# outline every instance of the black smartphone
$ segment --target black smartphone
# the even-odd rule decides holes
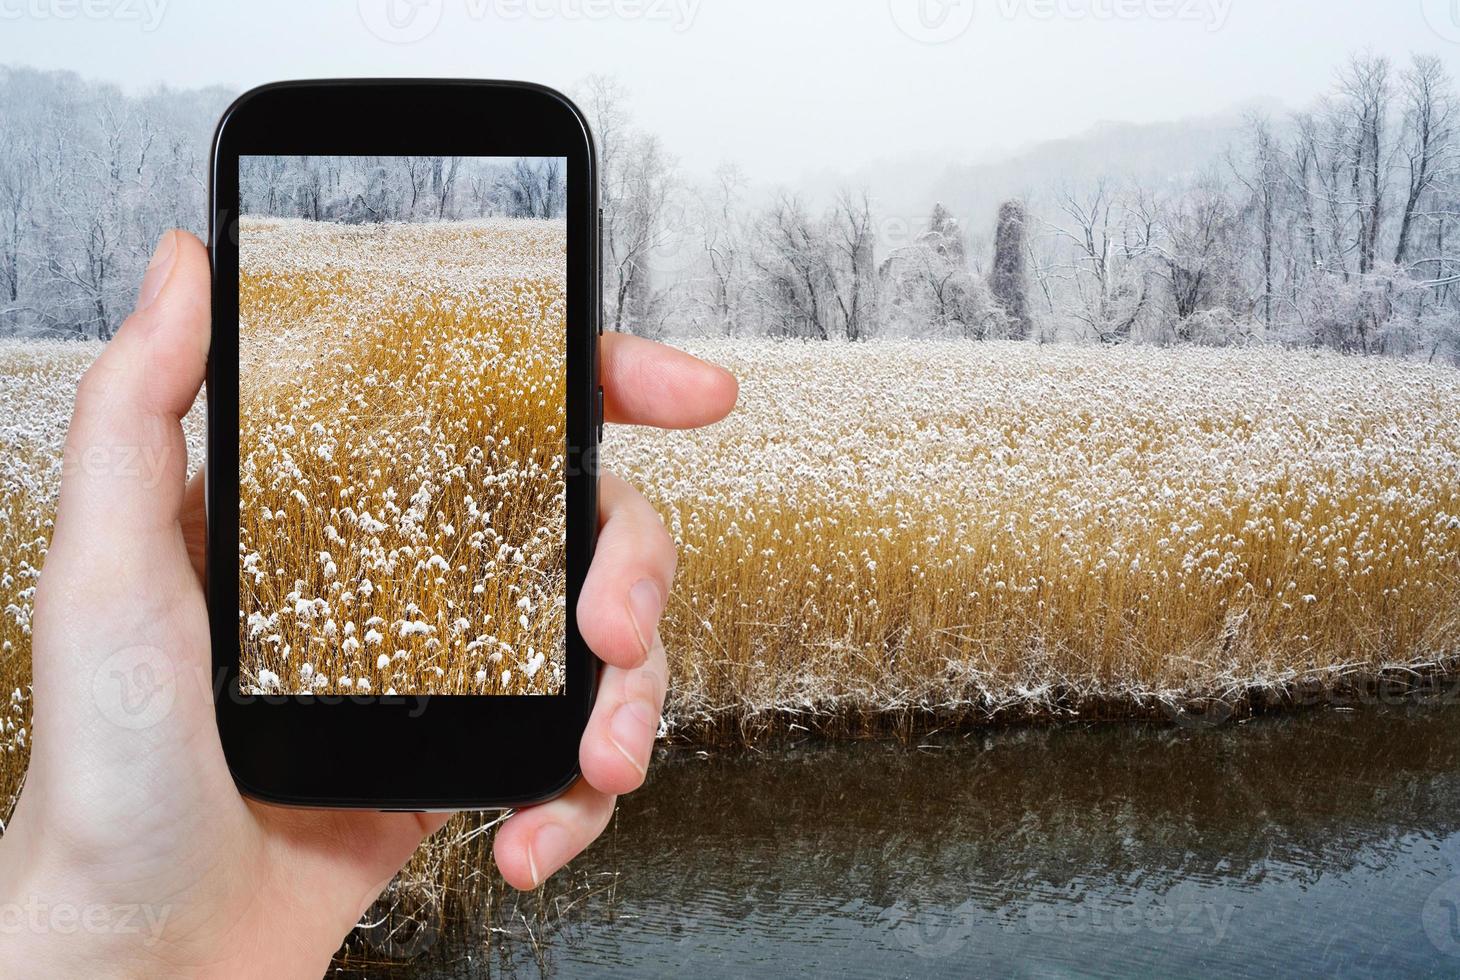
[[[602,416],[597,347],[599,328],[597,176],[591,136],[582,114],[562,94],[517,82],[450,80],[331,80],[278,83],[248,91],[225,112],[215,134],[211,170],[212,343],[207,378],[208,583],[218,726],[230,770],[244,794],[278,804],[412,810],[498,807],[543,801],[565,790],[578,775],[578,747],[594,696],[599,665],[579,635],[574,612],[597,534],[596,456]]]

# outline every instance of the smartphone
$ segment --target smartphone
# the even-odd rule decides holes
[[[578,776],[578,747],[595,692],[598,664],[579,634],[574,613],[597,529],[596,457],[603,411],[596,350],[600,327],[597,180],[592,139],[582,114],[561,93],[526,83],[458,80],[333,80],[274,83],[243,94],[219,120],[211,162],[212,343],[207,376],[208,582],[218,728],[230,770],[243,794],[285,805],[413,810],[502,807],[543,801],[565,790]]]

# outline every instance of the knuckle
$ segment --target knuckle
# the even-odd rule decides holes
[[[624,694],[626,700],[638,700],[650,705],[657,711],[661,711],[666,689],[660,672],[646,666],[629,671],[625,679]]]
[[[103,358],[99,358],[84,371],[78,382],[76,392],[75,407],[78,414],[90,409],[104,399],[106,390],[110,385],[110,370]]]

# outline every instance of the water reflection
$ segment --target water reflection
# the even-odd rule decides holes
[[[881,743],[807,745],[758,754],[672,752],[655,767],[650,787],[623,802],[610,835],[575,864],[575,872],[612,883],[564,915],[539,956],[508,954],[524,971],[584,975],[837,973],[847,975],[1122,975],[1203,971],[1256,976],[1278,973],[1452,975],[1460,970],[1460,938],[1451,913],[1460,903],[1460,709],[1430,706],[1353,712],[1331,711],[1202,731],[1115,726],[1031,729],[926,740],[918,747]],[[433,950],[442,973],[471,972],[458,949]]]

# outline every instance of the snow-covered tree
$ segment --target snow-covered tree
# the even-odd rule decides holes
[[[1008,337],[1024,340],[1030,336],[1032,325],[1028,295],[1026,211],[1021,201],[1011,200],[1000,205],[995,235],[993,265],[989,277],[989,287],[994,300],[1002,309],[1008,324]]]

